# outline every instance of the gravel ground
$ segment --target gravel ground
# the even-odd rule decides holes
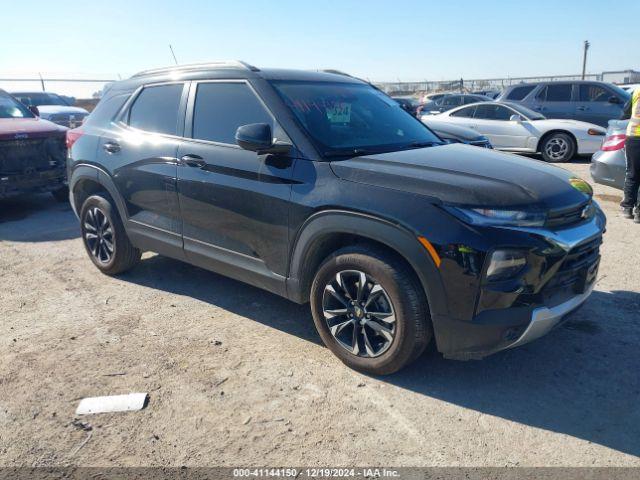
[[[148,466],[246,466],[250,465],[299,466],[392,465],[397,466],[640,466],[640,323],[640,226],[622,218],[616,210],[621,192],[596,185],[596,195],[609,217],[597,290],[581,310],[562,327],[534,343],[475,362],[447,361],[432,349],[408,369],[390,377],[372,378],[347,369],[320,343],[307,308],[215,274],[156,255],[146,254],[139,267],[117,279],[101,275],[88,260],[81,244],[77,222],[70,209],[43,196],[0,201],[0,466]],[[150,405],[138,413],[91,415],[74,422],[74,411],[81,397],[149,391]],[[588,180],[588,163],[576,163],[564,166]]]

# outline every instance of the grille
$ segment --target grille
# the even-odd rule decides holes
[[[546,227],[553,228],[569,226],[591,218],[595,214],[595,209],[592,201],[590,200],[579,205],[563,209],[555,210],[550,211],[547,216]]]
[[[66,114],[54,114],[49,117],[49,120],[57,124],[67,127],[71,128],[75,128],[81,125],[84,119],[87,115],[83,113],[78,113],[70,114],[64,113]],[[71,116],[75,117],[72,121]]]
[[[600,257],[599,250],[602,243],[602,236],[573,248],[567,255],[556,274],[545,286],[545,290],[552,290],[564,288],[572,285],[577,286],[589,274],[598,261]]]
[[[0,142],[0,173],[5,175],[10,174],[23,174],[38,171],[50,170],[64,166],[66,151],[63,138],[52,138],[29,139],[4,141]]]

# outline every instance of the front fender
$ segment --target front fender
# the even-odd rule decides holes
[[[337,210],[325,210],[312,215],[303,225],[297,235],[292,251],[287,282],[287,291],[289,298],[300,303],[308,301],[309,278],[313,278],[314,272],[307,272],[309,255],[317,244],[335,234],[351,234],[370,239],[383,244],[395,251],[409,263],[416,273],[426,294],[432,316],[447,314],[446,296],[439,272],[433,260],[412,232],[403,227],[388,221],[369,215],[356,212]]]

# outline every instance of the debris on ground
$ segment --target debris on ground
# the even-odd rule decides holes
[[[76,415],[81,415],[101,413],[135,411],[143,409],[146,405],[148,398],[148,393],[133,393],[131,394],[83,398],[80,402],[76,411]]]

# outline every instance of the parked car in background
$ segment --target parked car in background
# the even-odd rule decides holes
[[[619,85],[620,88],[630,93],[631,93],[637,89],[640,88],[640,83],[634,83],[636,84],[631,84]]]
[[[610,83],[591,81],[562,81],[558,82],[544,82],[513,85],[507,88],[496,100],[502,102],[519,103],[541,114],[550,119],[573,119],[607,127],[609,120],[620,118],[625,104],[630,98],[630,93]]]
[[[599,149],[606,131],[597,125],[571,120],[547,119],[542,115],[518,104],[512,103],[483,102],[454,109],[436,116],[435,119],[468,127],[487,137],[495,149],[526,153],[541,153],[546,162],[565,162],[570,160],[576,155],[591,155]],[[422,120],[427,123],[431,120],[431,116],[422,116]]]
[[[450,143],[462,143],[485,148],[493,148],[487,137],[469,128],[458,125],[448,122],[444,122],[436,120],[436,116],[428,115],[423,116],[423,122],[442,139],[447,141]]]
[[[68,191],[66,187],[65,164],[66,154],[65,137],[67,129],[38,117],[24,105],[4,91],[0,90],[0,198],[26,193],[51,192],[58,201],[68,201]]]
[[[302,304],[308,303],[322,342],[346,365],[373,374],[389,374],[418,359],[429,343],[451,358],[472,359],[524,344],[545,334],[591,295],[599,268],[599,250],[606,221],[587,183],[565,170],[489,150],[458,144],[446,144],[385,94],[363,81],[331,73],[259,68],[236,62],[174,67],[144,72],[114,84],[82,127],[68,132],[71,203],[80,220],[81,237],[88,257],[103,274],[115,275],[136,266],[143,251],[152,251],[200,266],[267,290]]]
[[[420,105],[419,101],[415,97],[405,96],[394,96],[393,99],[405,110],[413,116],[417,116],[418,112],[418,109]]]
[[[609,123],[605,139],[600,149],[593,156],[590,171],[592,177],[595,182],[623,190],[626,171],[626,156],[625,145],[628,120],[612,120]]]
[[[46,92],[12,92],[12,95],[28,107],[36,106],[38,110],[39,116],[44,119],[69,128],[75,128],[81,125],[85,117],[90,113],[82,108],[70,105],[66,99],[54,93]]]
[[[435,101],[449,94],[448,92],[440,92],[436,93],[432,93],[424,94],[420,99],[420,104],[424,104],[431,101]]]
[[[501,90],[487,90],[483,91],[477,91],[471,92],[472,94],[485,96],[491,99],[495,99],[496,98],[502,93]]]
[[[448,111],[459,106],[492,100],[490,98],[482,95],[464,94],[447,94],[434,101],[427,102],[421,106],[418,113],[419,115],[432,114],[436,114]]]

